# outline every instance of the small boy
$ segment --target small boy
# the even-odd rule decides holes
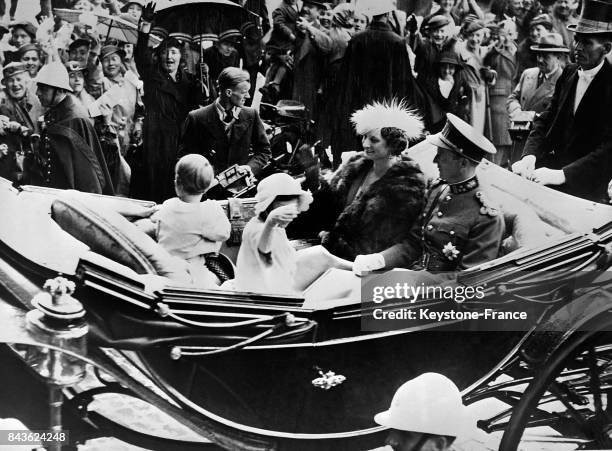
[[[214,176],[213,168],[204,156],[196,154],[187,154],[178,161],[175,170],[175,189],[177,197],[166,200],[150,219],[157,224],[156,238],[159,244],[172,255],[179,257],[189,262],[207,266],[207,259],[214,260],[223,242],[230,237],[231,225],[222,207],[215,200],[206,200],[202,202],[202,197],[211,184]]]

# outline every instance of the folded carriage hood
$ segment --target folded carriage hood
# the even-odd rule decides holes
[[[35,263],[62,274],[73,275],[81,258],[88,253],[89,247],[74,238],[64,231],[60,227],[50,216],[51,204],[55,197],[48,194],[29,192],[19,192],[3,180],[0,184],[0,202],[3,212],[3,219],[0,223],[0,242]]]

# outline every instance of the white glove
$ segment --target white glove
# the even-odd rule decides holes
[[[383,255],[379,253],[375,253],[377,254],[358,255],[353,263],[352,271],[357,275],[360,276],[369,271],[377,270],[385,267],[385,261]]]
[[[531,176],[535,168],[536,157],[532,155],[527,155],[520,160],[516,162],[512,165],[512,171],[517,174],[525,178],[530,179]]]

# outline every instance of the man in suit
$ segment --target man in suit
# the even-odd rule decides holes
[[[179,156],[192,153],[201,154],[208,158],[215,170],[216,174],[235,164],[239,165],[241,170],[251,172],[256,178],[271,157],[270,145],[258,112],[253,108],[244,106],[245,100],[249,98],[250,76],[248,72],[234,67],[228,67],[221,72],[217,81],[219,93],[218,97],[212,104],[189,113],[184,123],[179,151]]]
[[[558,81],[549,108],[535,119],[533,129],[527,140],[521,159],[513,165],[513,171],[540,184],[551,186],[572,195],[599,202],[605,198],[608,182],[612,176],[611,162],[612,144],[612,66],[604,57],[612,50],[612,4],[597,0],[587,0],[578,23],[569,29],[575,31],[574,44],[576,63],[566,66]]]
[[[562,37],[556,33],[552,33],[542,36],[538,44],[533,45],[529,48],[536,53],[538,66],[526,69],[521,75],[519,82],[508,98],[506,105],[511,119],[523,111],[532,111],[540,113],[547,109],[554,92],[555,86],[562,72],[560,63],[563,54],[569,53],[569,49],[563,44]]]

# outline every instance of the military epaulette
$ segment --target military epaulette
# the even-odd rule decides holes
[[[492,204],[486,195],[483,191],[476,191],[475,196],[481,204],[480,214],[487,215],[492,217],[497,216],[500,212],[498,208]]]

